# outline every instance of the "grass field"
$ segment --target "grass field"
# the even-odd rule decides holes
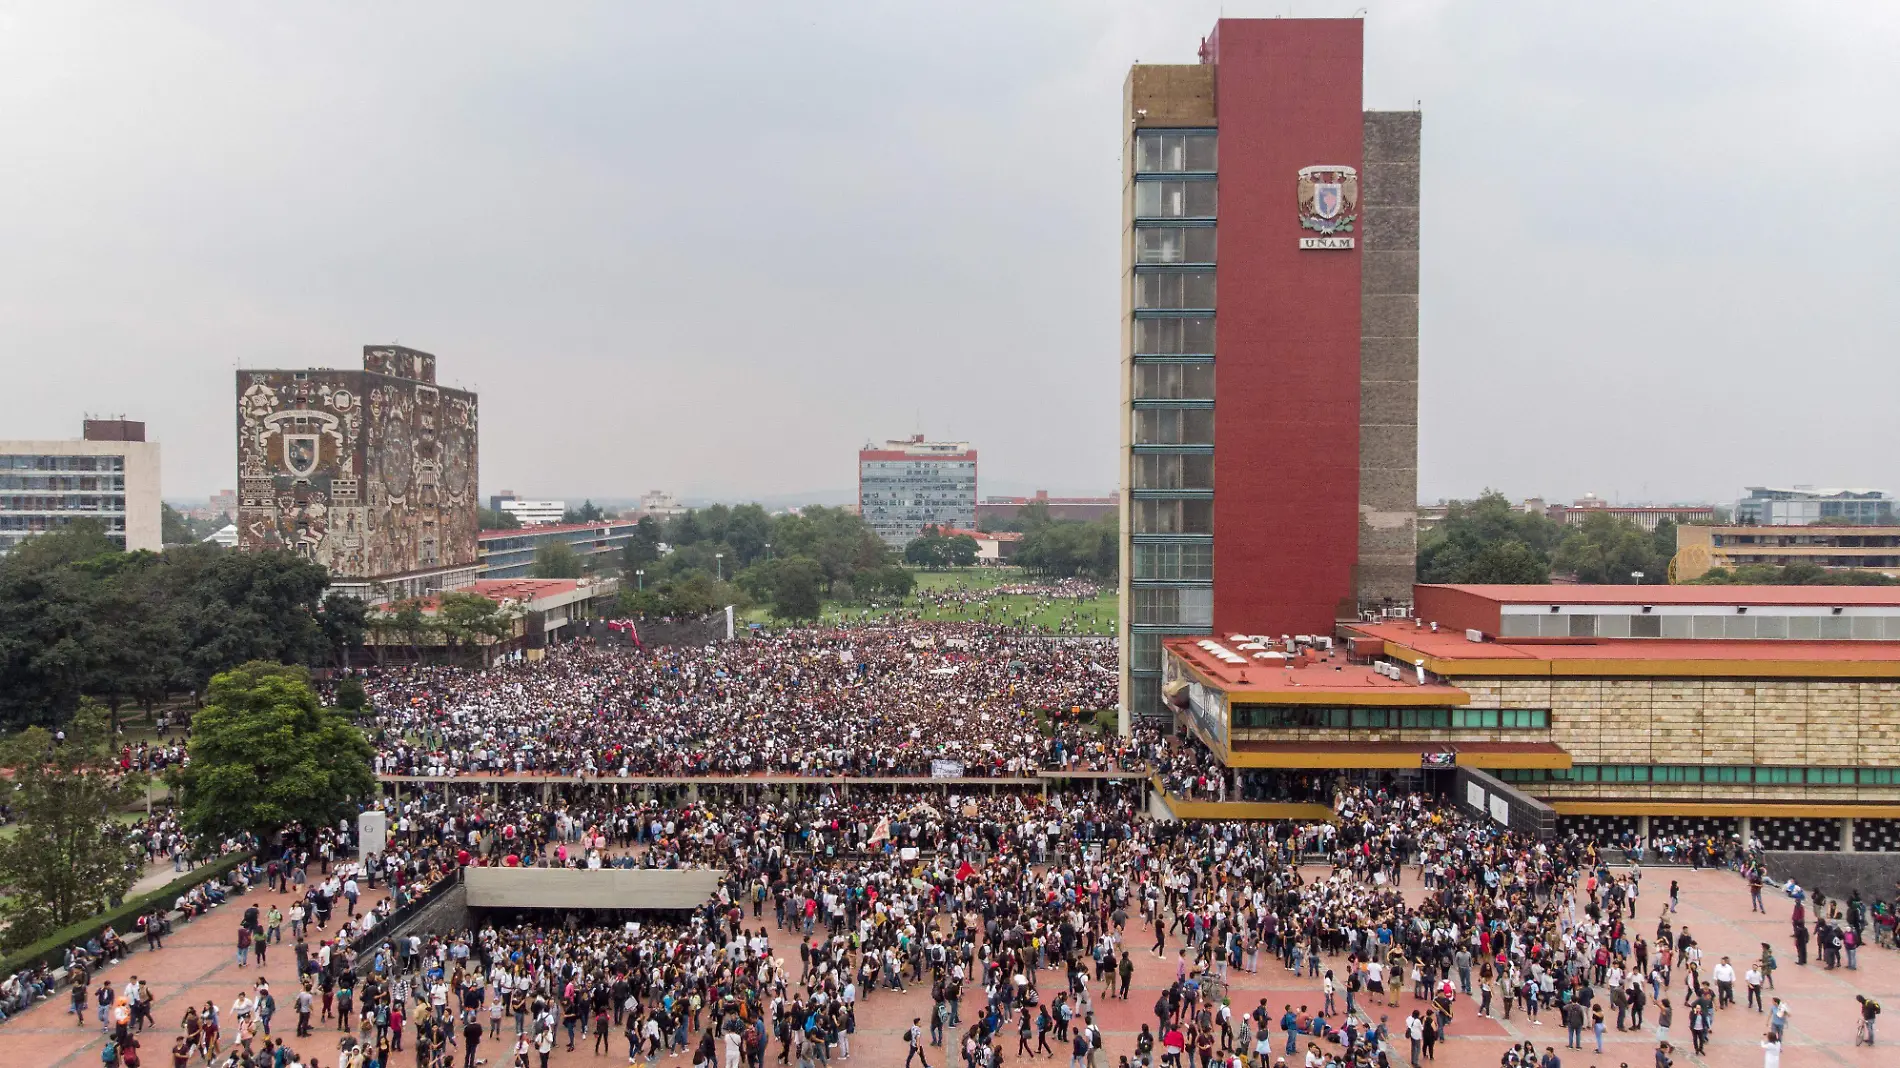
[[[826,602],[822,618],[826,623],[897,618],[933,621],[984,621],[1054,633],[1112,636],[1115,632],[1117,596],[1111,587],[1092,599],[1078,602],[1071,598],[1048,599],[1023,595],[984,595],[1000,585],[1029,584],[1037,582],[1016,568],[972,568],[963,570],[914,572],[917,582],[915,592],[901,603],[870,606]],[[743,613],[748,622],[770,623],[769,613],[760,606]]]

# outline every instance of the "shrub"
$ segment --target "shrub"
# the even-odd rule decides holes
[[[162,903],[166,906],[192,888],[231,872],[252,855],[248,851],[229,855],[176,879],[160,888],[127,900],[119,906],[57,931],[11,954],[0,958],[0,976],[9,975],[43,961],[56,966],[63,963],[65,949],[71,945],[82,944],[108,927],[113,927],[130,940],[128,932],[139,915]]]

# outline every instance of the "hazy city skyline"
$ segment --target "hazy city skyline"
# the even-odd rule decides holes
[[[1217,16],[1351,16],[1358,4],[1075,3],[656,7],[579,3],[530,21],[498,5],[239,9],[223,5],[0,4],[0,129],[11,158],[0,174],[0,344],[8,354],[0,438],[74,438],[85,412],[143,419],[163,448],[166,497],[201,497],[235,482],[231,371],[240,367],[351,367],[364,344],[405,343],[437,354],[443,381],[481,393],[481,489],[576,499],[664,487],[698,499],[848,492],[862,443],[916,432],[977,447],[981,493],[1102,493],[1115,487],[1120,91],[1130,62],[1188,62]],[[1419,492],[1425,501],[1497,487],[1514,496],[1726,501],[1751,482],[1893,487],[1894,431],[1850,402],[1891,395],[1895,206],[1882,195],[1900,154],[1880,106],[1899,86],[1900,8],[1832,5],[1826,19],[1763,3],[1538,10],[1497,3],[1380,4],[1367,13],[1366,107],[1424,107]]]

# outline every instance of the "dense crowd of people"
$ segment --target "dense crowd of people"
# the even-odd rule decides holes
[[[1116,704],[1117,660],[1112,644],[1078,640],[1009,638],[970,624],[929,624],[860,631],[804,630],[717,645],[606,651],[582,643],[551,650],[546,659],[475,669],[428,667],[370,673],[364,680],[374,705],[379,772],[414,775],[529,773],[562,776],[666,776],[761,773],[870,776],[931,775],[934,761],[950,761],[966,776],[1017,777],[1044,768],[1112,768],[1129,756],[1123,742],[1096,729],[1089,717]]]
[[[1789,1013],[1774,994],[1775,953],[1737,955],[1703,947],[1676,909],[1679,889],[1576,838],[1533,840],[1377,777],[1290,771],[1231,772],[1190,735],[1141,730],[1124,740],[1094,729],[1092,712],[1115,705],[1116,655],[1106,643],[1012,636],[983,625],[915,623],[855,630],[809,629],[718,645],[606,651],[581,642],[487,670],[423,667],[366,673],[378,772],[435,779],[380,796],[388,842],[358,861],[352,821],[293,831],[249,860],[169,904],[187,917],[238,909],[237,962],[260,965],[254,984],[232,1004],[187,1007],[170,1050],[175,1062],[247,1068],[386,1068],[400,1055],[424,1068],[545,1067],[553,1050],[591,1047],[648,1066],[680,1056],[696,1068],[819,1068],[850,1055],[859,1012],[874,1000],[920,992],[904,1042],[912,1059],[993,1068],[1015,1057],[1069,1057],[1072,1068],[1279,1068],[1417,1068],[1470,1015],[1555,1022],[1573,1051],[1607,1031],[1654,1031],[1659,1068],[1681,1041],[1701,1053],[1742,992],[1776,1050]],[[467,866],[696,869],[719,872],[719,890],[690,913],[542,918],[478,914],[473,927],[397,937],[396,922]],[[76,1021],[107,1033],[106,1068],[136,1060],[153,1001],[149,983],[96,981],[97,972],[137,948],[161,949],[170,922],[156,909],[125,936],[111,929],[67,953],[63,984],[41,965],[0,981],[0,1020],[66,991]],[[930,775],[941,761],[965,776],[1006,781],[1044,769],[1153,769],[1168,795],[1199,800],[1297,800],[1327,805],[1328,819],[1238,822],[1146,820],[1141,779],[1053,785],[838,781]],[[1869,929],[1892,931],[1891,907],[1791,891],[1799,963],[1853,969]],[[1096,1021],[1101,1001],[1130,998],[1137,953],[1161,960],[1162,986],[1125,1050]],[[1660,858],[1739,864],[1756,897],[1775,886],[1741,846],[1706,838],[1644,842]],[[1299,979],[1311,998],[1275,1005],[1230,996],[1230,979],[1266,968]],[[190,852],[178,823],[163,811],[126,831],[149,859]],[[590,779],[730,775],[795,775],[793,781],[635,787]],[[1524,1042],[1501,1053],[1511,1068],[1548,1068],[1555,1049]],[[294,960],[292,985],[273,990],[261,967],[277,953]],[[128,770],[174,759],[157,746],[121,754]],[[1880,1006],[1862,1000],[1867,1039]]]

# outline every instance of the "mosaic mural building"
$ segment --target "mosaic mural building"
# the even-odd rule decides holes
[[[327,567],[335,589],[375,603],[465,587],[475,582],[478,565],[478,431],[476,394],[437,385],[435,356],[399,346],[365,346],[362,370],[241,370],[237,372],[238,548],[243,551],[289,550]]]

